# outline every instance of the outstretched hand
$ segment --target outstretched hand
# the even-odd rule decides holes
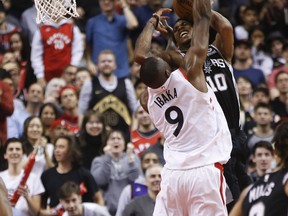
[[[157,30],[163,34],[164,36],[171,33],[171,29],[173,32],[173,29],[168,25],[167,20],[170,18],[167,16],[163,16],[163,14],[167,13],[171,13],[172,11],[172,9],[168,8],[161,8],[155,13],[153,14],[156,15],[159,17],[159,25],[157,26]]]
[[[168,24],[167,19],[160,19],[160,20],[157,30],[160,31],[160,32],[165,39],[168,40],[168,39],[173,37],[173,28]]]

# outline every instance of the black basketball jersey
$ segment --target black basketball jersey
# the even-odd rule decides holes
[[[98,78],[99,77],[95,77],[92,81],[92,92],[91,98],[89,104],[89,109],[91,109],[100,112],[104,117],[105,123],[113,129],[117,129],[123,131],[126,139],[130,137],[129,128],[132,122],[131,113],[128,106],[128,101],[127,97],[125,80],[124,78],[118,79],[118,84],[115,90],[111,92],[107,91],[104,87],[102,87]]]
[[[228,125],[229,129],[235,129],[239,128],[239,102],[237,88],[235,83],[235,79],[234,79],[232,66],[226,62],[226,61],[216,47],[209,44],[207,57],[205,62],[203,68],[207,82],[214,92],[219,103],[225,115]]]
[[[244,216],[287,216],[288,211],[288,198],[285,192],[285,184],[288,178],[288,174],[287,170],[285,171],[281,170],[276,172],[267,174],[254,183],[249,190],[243,202],[242,208]]]

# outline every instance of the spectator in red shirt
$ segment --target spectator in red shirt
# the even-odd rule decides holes
[[[4,157],[4,144],[6,140],[7,136],[7,125],[6,118],[12,114],[14,110],[13,99],[13,93],[9,85],[0,80],[0,128],[0,171],[5,169],[6,167],[5,168],[6,165]]]
[[[0,114],[1,112],[0,119],[0,140],[1,146],[6,140],[7,136],[7,132],[6,117],[11,116],[14,110],[13,101],[13,94],[11,89],[9,85],[0,80]]]

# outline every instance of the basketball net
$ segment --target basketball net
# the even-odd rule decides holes
[[[73,17],[77,17],[79,16],[76,10],[76,0],[35,0],[35,6],[37,10],[37,14],[36,21],[38,25],[42,22],[52,21],[55,22],[59,19],[62,18],[69,19]]]

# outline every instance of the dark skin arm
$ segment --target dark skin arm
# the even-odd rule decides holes
[[[217,12],[216,11],[212,11],[211,22],[211,26],[217,33],[215,40],[213,43],[218,49],[221,53],[226,61],[231,64],[234,51],[234,37],[233,28],[230,22],[223,16]]]
[[[146,24],[146,25],[141,33],[138,38],[136,42],[134,54],[134,59],[137,63],[141,65],[145,59],[152,56],[156,56],[161,58],[168,63],[171,67],[172,68],[177,68],[182,60],[182,56],[178,53],[177,52],[168,50],[163,52],[163,51],[156,53],[152,54],[151,51],[151,45],[153,34],[155,30],[156,22],[156,18],[152,17],[151,17]],[[163,18],[162,14],[171,12],[171,9],[167,8],[160,8],[156,13],[159,17],[159,19],[165,20],[165,15]],[[157,29],[157,30],[161,31],[165,31],[161,26],[160,22]]]
[[[192,11],[194,23],[193,26],[193,33],[190,47],[187,52],[184,58],[184,63],[183,67],[187,73],[187,78],[190,83],[197,89],[202,92],[206,92],[208,91],[206,82],[204,74],[202,69],[207,55],[208,46],[209,38],[209,30],[211,14],[211,4],[210,0],[194,0],[193,3],[193,11]]]
[[[211,12],[211,5],[210,0],[193,0],[193,7],[192,11],[194,23],[193,28],[193,36],[191,41],[191,45],[186,54],[183,62],[182,67],[186,72],[188,81],[197,89],[202,92],[206,92],[208,91],[205,77],[203,71],[203,65],[207,55],[208,46],[209,38],[209,31]],[[148,112],[147,105],[148,94],[147,90],[141,95],[140,102],[144,110]]]
[[[149,111],[147,105],[148,97],[149,95],[147,89],[141,94],[140,99],[140,103],[144,110],[148,113],[149,113]]]
[[[143,30],[137,39],[135,46],[134,56],[134,60],[139,64],[142,65],[143,61],[147,58],[153,56],[153,55],[151,52],[151,45],[153,34],[154,33],[157,22],[157,19],[153,17],[151,17],[147,22]],[[162,11],[170,11],[170,9],[164,8],[162,9],[160,9],[162,15]]]
[[[229,216],[241,216],[242,214],[242,208],[243,202],[248,192],[249,188],[250,187],[248,187],[244,189],[241,194],[237,202],[234,206],[230,213],[229,212]]]

